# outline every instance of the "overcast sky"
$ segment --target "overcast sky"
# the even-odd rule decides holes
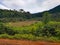
[[[31,13],[35,13],[43,11],[48,10],[55,7],[55,6],[60,5],[60,0],[0,0],[0,8],[3,9],[16,9],[16,10],[20,9],[24,9],[26,11],[30,11]]]

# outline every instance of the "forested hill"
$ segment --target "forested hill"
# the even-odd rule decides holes
[[[14,10],[12,10],[0,9],[0,21],[8,22],[11,21],[22,21],[32,18],[32,16],[30,12],[26,12],[22,9],[18,10],[20,11]]]
[[[47,12],[51,13],[53,19],[51,20],[55,20],[60,21],[60,5],[59,5],[54,8],[47,11],[36,13],[32,15],[35,15],[40,17],[41,16],[42,18],[43,14],[43,13]]]
[[[54,20],[60,21],[60,5],[48,11],[49,12],[51,13],[53,18],[54,18]]]
[[[51,14],[55,13],[53,14],[60,13],[60,5],[59,5],[55,7],[54,8],[47,11],[47,12],[50,12]],[[39,12],[32,15],[38,15],[42,16],[43,13],[46,12],[46,11],[42,12]]]
[[[50,10],[49,11],[49,12],[54,13],[60,13],[60,5],[58,6],[57,6],[54,8]]]
[[[21,21],[30,20],[37,20],[38,17],[42,17],[39,15],[34,15],[29,12],[27,12],[22,9],[18,10],[20,11],[14,10],[12,10],[0,9],[0,21],[3,22],[8,22],[13,21],[13,22],[17,21]]]
[[[0,9],[0,18],[30,18],[30,12],[26,12],[22,9],[18,10],[20,11],[14,10],[12,10]]]
[[[40,20],[40,19],[43,15],[43,13],[47,11],[45,11],[43,12],[31,14],[30,12],[27,12],[22,9],[18,10],[20,11],[12,10],[0,9],[0,21],[5,22],[14,21],[12,22],[17,21],[22,21],[30,19],[30,20],[34,19],[35,21],[35,19]],[[52,14],[53,21],[54,20],[60,21],[60,5],[56,7],[46,12],[51,12],[50,13]]]

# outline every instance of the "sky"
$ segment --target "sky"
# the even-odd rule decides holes
[[[15,10],[24,9],[26,11],[28,11],[32,13],[35,13],[45,11],[53,8],[59,5],[60,5],[60,0],[0,0],[0,9],[17,9]]]

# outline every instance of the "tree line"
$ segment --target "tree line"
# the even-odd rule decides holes
[[[18,21],[19,20],[20,21],[32,18],[32,16],[30,12],[26,12],[22,9],[18,10],[20,11],[14,10],[9,10],[3,9],[5,10],[1,9],[0,10],[0,21],[5,21],[3,20],[7,21],[11,20],[10,21],[12,20],[13,21]]]

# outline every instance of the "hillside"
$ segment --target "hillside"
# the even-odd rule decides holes
[[[43,41],[47,41],[56,42],[60,42],[60,11],[58,10],[60,6],[58,6],[50,10],[38,13],[32,14],[29,12],[27,12],[22,9],[18,10],[20,11],[14,10],[10,10],[0,9],[0,40],[1,38],[4,39],[10,39],[23,40],[27,40],[31,41],[29,40],[34,41],[40,41],[38,40]],[[52,22],[51,20],[52,18]],[[50,17],[50,15],[51,15],[51,16]],[[4,43],[3,42],[3,44],[4,44]]]
[[[60,13],[60,5],[57,6],[52,9],[51,9],[46,12],[54,13]],[[42,16],[42,14],[47,11],[42,12],[39,12],[32,15],[38,15]]]
[[[52,18],[54,18],[54,20],[59,21],[60,21],[60,5],[48,11],[49,12],[52,14]]]
[[[0,21],[4,22],[8,22],[13,21],[13,22],[18,21],[23,21],[27,19],[30,19],[31,17],[31,16],[30,12],[26,12],[22,9],[18,10],[20,11],[14,10],[12,10],[0,9]]]
[[[42,17],[43,15],[43,13],[47,12],[51,13],[52,17],[52,20],[60,21],[60,5],[55,7],[54,8],[47,11],[36,13],[32,15],[36,15],[38,17]]]
[[[54,13],[60,13],[60,5],[50,10],[49,11],[49,12]]]
[[[17,10],[12,10],[0,9],[0,21],[5,22],[7,22],[14,21],[12,22],[19,21],[32,20],[41,20],[43,15],[46,11],[37,13],[31,14],[30,12],[26,12],[22,9],[21,8],[18,12]],[[52,20],[60,21],[60,5],[52,9],[47,11],[48,12],[52,14],[52,18],[51,16]]]

